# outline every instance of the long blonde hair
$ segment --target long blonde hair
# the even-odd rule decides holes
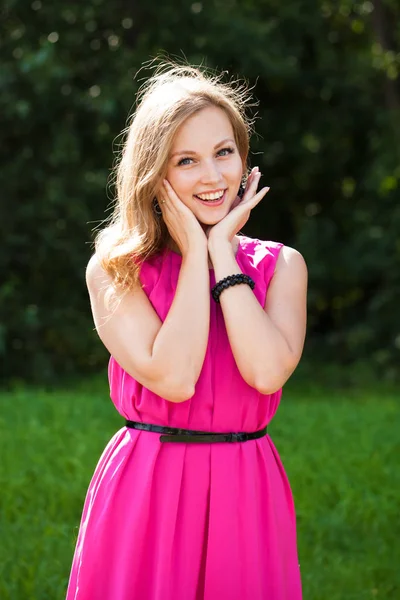
[[[113,214],[107,226],[98,233],[95,240],[95,251],[99,262],[112,279],[113,287],[105,293],[108,305],[116,292],[131,290],[139,281],[140,264],[148,258],[162,251],[169,243],[171,237],[163,219],[154,213],[153,200],[160,182],[166,173],[170,150],[177,130],[188,117],[211,105],[219,107],[227,113],[232,125],[236,144],[242,160],[244,174],[246,170],[252,121],[246,114],[246,109],[250,102],[250,94],[244,82],[222,83],[222,75],[210,75],[200,68],[164,61],[159,64],[154,73],[139,90],[137,108],[128,120],[128,125],[122,133],[124,137],[122,151],[115,167],[116,197]]]

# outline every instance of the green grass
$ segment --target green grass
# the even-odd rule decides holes
[[[290,480],[296,503],[299,551],[305,600],[333,600],[400,599],[400,534],[399,399],[395,389],[380,391],[379,384],[365,389],[327,384],[310,386],[299,378],[286,386],[282,402],[270,430]],[[5,600],[55,600],[64,598],[84,498],[89,481],[101,452],[111,436],[123,423],[109,400],[105,378],[84,383],[63,391],[52,391],[22,389],[0,395],[0,486],[1,541],[0,548],[0,599]]]

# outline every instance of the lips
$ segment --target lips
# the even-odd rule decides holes
[[[225,190],[225,189],[221,188],[215,190],[203,192],[198,194],[196,194],[196,196],[203,200],[216,200],[220,198],[223,194]]]
[[[227,190],[225,190],[221,197],[217,200],[203,200],[199,197],[195,194],[194,197],[200,203],[209,207],[214,207],[222,205],[225,199],[227,194]]]

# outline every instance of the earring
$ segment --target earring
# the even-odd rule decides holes
[[[243,182],[240,185],[237,195],[242,199],[245,192],[245,186]]]
[[[157,200],[156,196],[153,200],[153,209],[155,213],[157,216],[161,216],[162,214],[162,212]]]

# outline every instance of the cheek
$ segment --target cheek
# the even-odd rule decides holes
[[[228,165],[227,163],[226,175],[229,175],[230,179],[236,181],[240,183],[242,177],[243,171],[242,161],[241,160],[238,154],[234,161],[233,159]]]
[[[175,169],[171,169],[167,171],[167,178],[170,183],[178,195],[181,194],[192,194],[193,185],[195,184],[194,178],[190,171],[180,171]]]

